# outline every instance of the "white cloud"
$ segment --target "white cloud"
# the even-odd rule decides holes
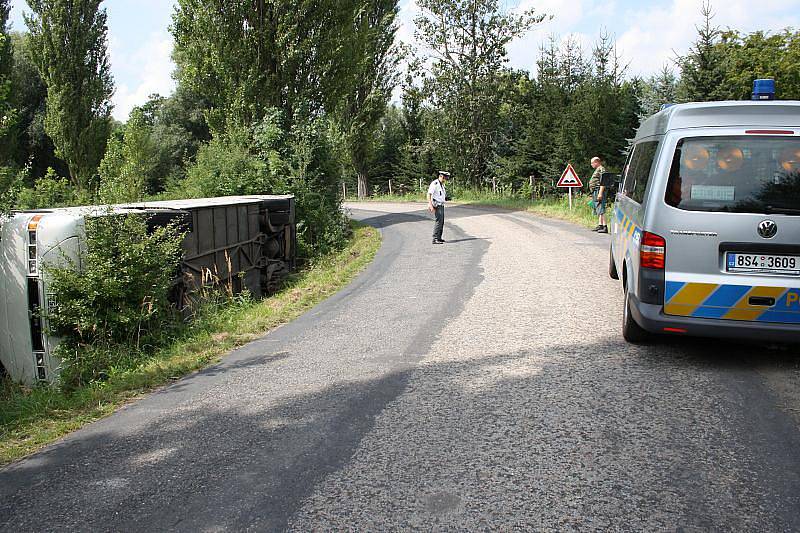
[[[697,27],[703,22],[701,11],[703,0],[672,0],[659,6],[633,10],[626,13],[623,19],[627,28],[619,37],[617,43],[622,56],[630,63],[630,74],[648,75],[658,70],[665,64],[672,65],[677,54],[685,54],[697,37]],[[752,0],[725,0],[724,4],[718,1],[711,6],[714,16],[712,23],[724,29],[732,28],[746,33],[758,30],[777,31],[787,26],[797,25],[800,19],[797,1],[782,0],[761,0],[757,4]]]
[[[109,51],[116,89],[113,99],[114,107],[114,116],[117,120],[126,121],[133,107],[144,104],[153,92],[167,96],[174,91],[175,83],[170,76],[175,68],[171,58],[173,39],[167,28],[172,10],[173,2],[164,0],[137,0],[137,2],[111,2],[108,7],[109,21]],[[26,31],[22,13],[29,10],[22,0],[12,2],[11,18],[12,29],[16,31]],[[141,39],[138,32],[144,33]]]
[[[540,47],[553,38],[562,43],[569,38],[576,40],[584,49],[593,41],[592,37],[579,31],[581,21],[585,20],[596,8],[597,2],[593,0],[575,0],[571,2],[565,2],[561,0],[522,0],[515,11],[521,12],[530,9],[534,9],[535,14],[547,16],[542,23],[534,27],[532,31],[512,43],[509,47],[509,63],[512,67],[535,72]]]
[[[654,1],[604,0],[521,0],[514,11],[520,11],[532,8],[539,14],[552,15],[523,37],[513,42],[509,48],[509,62],[512,67],[534,71],[540,46],[554,36],[561,42],[568,38],[576,39],[587,53],[603,32],[615,38],[623,61],[629,63],[628,75],[648,75],[656,72],[665,64],[672,64],[677,54],[685,54],[697,36],[696,26],[702,22],[701,9],[704,0],[660,0]],[[713,23],[723,29],[732,28],[746,33],[758,30],[777,31],[789,26],[800,27],[800,2],[796,0],[712,0],[712,8],[715,14]],[[418,10],[414,0],[404,0],[401,4],[401,26],[399,34],[405,42],[413,42],[413,18]],[[511,0],[506,4],[516,3]]]
[[[120,44],[112,36],[110,44],[111,63],[118,85],[113,99],[114,107],[114,116],[117,120],[126,121],[132,109],[136,106],[146,103],[150,95],[156,93],[166,96],[173,92],[176,84],[171,75],[175,67],[172,60],[173,40],[167,32],[158,32],[152,34],[134,50],[122,50]],[[124,83],[118,80],[133,80]]]

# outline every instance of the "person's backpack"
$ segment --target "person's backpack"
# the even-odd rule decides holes
[[[607,197],[613,199],[616,195],[619,190],[621,179],[621,175],[608,172],[606,172],[601,175],[601,184],[605,185],[608,190]]]

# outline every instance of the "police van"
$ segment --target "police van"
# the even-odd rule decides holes
[[[624,291],[623,336],[628,342],[643,342],[653,334],[664,334],[800,342],[800,101],[775,101],[773,80],[756,80],[753,101],[694,103],[669,106],[644,122],[638,131],[625,165],[611,223],[610,276],[621,280]]]

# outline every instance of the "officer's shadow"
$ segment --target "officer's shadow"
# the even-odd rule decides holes
[[[486,238],[473,237],[470,237],[466,238],[449,240],[445,241],[449,244],[453,244],[471,241],[482,240],[490,240]]]

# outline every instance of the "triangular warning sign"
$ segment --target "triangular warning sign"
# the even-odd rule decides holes
[[[583,187],[582,181],[580,179],[571,164],[569,164],[562,175],[557,185],[559,187],[571,187],[578,188]]]

